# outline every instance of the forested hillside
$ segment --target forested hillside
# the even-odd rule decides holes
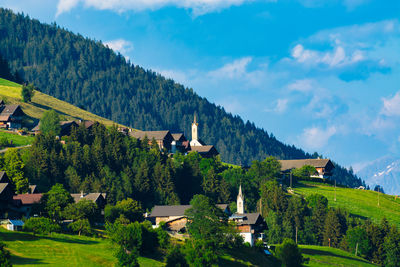
[[[278,141],[273,135],[249,122],[244,122],[240,117],[229,114],[222,108],[197,95],[194,91],[157,74],[126,61],[124,57],[115,53],[98,41],[91,40],[62,29],[56,25],[43,24],[22,14],[17,15],[6,9],[0,9],[0,52],[10,64],[13,75],[33,83],[43,92],[80,107],[84,107],[91,112],[119,123],[143,130],[159,130],[166,129],[188,133],[195,112],[198,116],[201,125],[199,134],[206,143],[215,144],[220,152],[223,161],[238,164],[249,165],[252,160],[265,158],[269,155],[282,159],[304,158],[312,156],[297,148]],[[338,182],[351,186],[361,185],[362,181],[344,168],[337,166],[334,177]]]

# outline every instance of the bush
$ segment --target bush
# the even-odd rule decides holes
[[[32,232],[35,234],[47,234],[53,232],[59,232],[61,231],[61,227],[50,219],[49,218],[39,217],[32,217],[26,221],[23,227],[24,230],[28,232]]]
[[[115,206],[107,205],[105,208],[105,220],[110,223],[114,223],[117,218],[121,217],[121,215],[126,218],[131,222],[139,221],[139,222],[143,221],[143,211],[139,202],[130,198],[128,198],[128,199],[120,201],[117,202]]]
[[[187,267],[189,266],[185,258],[185,256],[182,252],[179,246],[173,246],[172,249],[171,248],[166,256],[166,267]]]
[[[161,248],[167,248],[169,245],[170,241],[170,237],[168,233],[161,227],[157,227],[159,228],[156,228],[157,237],[158,239],[158,243]]]
[[[278,259],[280,259],[282,263],[282,266],[287,266],[292,267],[301,266],[304,261],[303,257],[296,243],[291,239],[285,238],[282,244],[276,247],[275,253]]]
[[[5,249],[5,244],[4,244],[0,242],[0,266],[5,267],[7,267],[12,266],[11,261],[10,263],[11,257],[10,252],[9,251]]]
[[[79,219],[68,225],[68,229],[69,227],[73,232],[78,233],[79,237],[82,234],[87,236],[92,234],[92,229],[91,227],[88,219]]]
[[[1,137],[0,140],[0,148],[4,148],[9,146],[9,144],[10,144],[8,139],[6,138],[8,137]]]

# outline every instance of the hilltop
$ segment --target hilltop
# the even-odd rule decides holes
[[[0,78],[0,98],[4,99],[10,103],[15,104],[19,104],[22,108],[25,113],[33,119],[32,123],[34,124],[38,120],[40,119],[42,115],[46,110],[53,109],[63,116],[65,120],[74,120],[79,119],[97,121],[107,126],[111,126],[116,124],[116,123],[108,119],[103,118],[66,102],[53,97],[38,91],[36,91],[30,103],[23,103],[21,99],[21,95],[22,85]]]

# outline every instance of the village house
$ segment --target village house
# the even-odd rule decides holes
[[[90,130],[93,127],[94,123],[93,121],[80,120],[76,120],[74,121],[60,121],[60,125],[61,129],[60,133],[60,137],[64,136],[68,136],[70,135],[73,128],[73,127],[77,128],[81,125],[83,124],[85,127],[85,128]],[[36,134],[40,133],[40,121],[35,127],[30,130]]]
[[[13,206],[11,210],[12,210],[19,215],[19,218],[23,216],[27,218],[28,218],[34,215],[35,210],[35,206],[39,206],[43,194],[35,193],[30,193],[28,194],[18,194],[13,196]]]
[[[74,200],[75,203],[77,203],[83,199],[89,200],[94,202],[97,206],[99,210],[100,210],[102,215],[104,215],[104,210],[106,203],[106,193],[86,193],[80,192],[82,193],[72,193],[71,196]]]
[[[3,219],[0,223],[1,226],[10,231],[22,231],[24,223],[22,220],[18,220],[6,219],[4,221]]]
[[[14,193],[9,179],[7,175],[4,171],[0,171],[0,218],[6,218],[6,215],[8,211],[9,206],[11,205],[13,201],[13,197]]]
[[[330,159],[300,159],[296,160],[278,160],[281,164],[281,171],[284,173],[290,173],[292,169],[297,169],[307,165],[313,166],[317,170],[317,174],[310,176],[313,177],[326,178],[332,175],[332,172],[335,167],[334,166]]]
[[[22,128],[22,120],[24,115],[25,115],[20,106],[18,105],[5,105],[3,100],[1,100],[0,103],[0,128],[6,128],[17,129]]]
[[[264,220],[260,213],[245,213],[244,196],[240,185],[239,192],[237,198],[237,212],[233,214],[228,219],[236,223],[236,227],[242,237],[243,237],[244,241],[248,243],[253,246],[258,238],[262,238],[263,232],[267,228]]]
[[[150,220],[157,228],[161,222],[165,222],[168,230],[176,232],[184,231],[187,221],[187,217],[184,212],[192,206],[190,205],[168,205],[164,206],[155,206],[150,215],[146,219]],[[229,215],[230,213],[229,204],[217,204],[216,206],[222,210]]]
[[[148,140],[148,144],[151,145],[153,139],[156,141],[160,149],[160,150],[167,149],[169,152],[171,149],[171,145],[174,140],[174,139],[170,131],[166,130],[164,131],[133,131],[129,132],[130,136],[140,140],[143,140],[146,136]]]

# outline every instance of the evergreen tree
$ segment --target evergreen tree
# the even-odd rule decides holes
[[[6,172],[8,176],[12,181],[15,187],[16,192],[20,194],[27,193],[29,188],[29,184],[28,179],[27,177],[24,177],[24,164],[19,153],[17,149],[8,149],[5,154],[4,157],[4,169]]]
[[[60,119],[58,113],[53,110],[49,110],[44,112],[40,121],[40,130],[42,134],[47,135],[51,135],[56,136],[60,134],[61,128],[60,123]]]
[[[29,102],[31,102],[32,98],[33,97],[35,88],[33,84],[31,84],[25,85],[25,83],[22,87],[21,94],[22,101],[26,103]]]

